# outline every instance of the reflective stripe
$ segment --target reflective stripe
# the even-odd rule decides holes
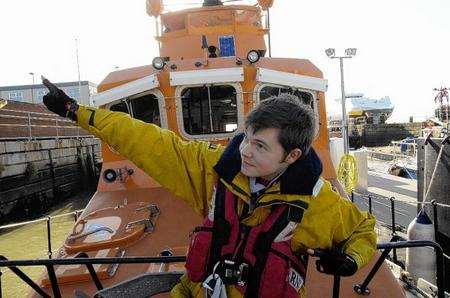
[[[320,178],[319,178],[316,183],[314,187],[312,192],[312,196],[315,197],[319,194],[324,184],[323,180]]]
[[[273,242],[279,242],[286,241],[290,240],[293,236],[293,232],[297,226],[299,224],[296,222],[292,222],[291,220],[286,226],[278,235],[274,240]]]

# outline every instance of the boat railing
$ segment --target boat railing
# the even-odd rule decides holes
[[[45,259],[23,260],[9,260],[0,254],[0,268],[5,267],[9,268],[13,273],[33,289],[37,293],[43,297],[52,297],[48,294],[24,272],[17,266],[24,267],[43,266],[46,268],[52,289],[53,297],[58,298],[62,297],[55,271],[55,266],[85,265],[98,291],[102,290],[104,288],[93,266],[99,264],[141,264],[164,263],[186,262],[186,256],[171,256],[149,257],[122,257],[100,258],[90,258],[86,253],[82,252],[75,256],[75,258],[61,259]],[[1,276],[2,274],[0,269],[0,298],[2,297],[2,289]]]
[[[361,198],[367,200],[368,209],[367,211],[372,214],[374,210],[373,207],[373,200],[376,198],[383,198],[390,201],[389,208],[391,212],[391,223],[382,222],[387,225],[391,231],[391,239],[388,245],[381,243],[379,243],[376,248],[384,250],[379,259],[369,273],[365,281],[360,285],[355,286],[355,291],[361,291],[360,295],[365,293],[368,284],[386,258],[404,270],[406,269],[405,264],[400,261],[397,254],[397,249],[401,248],[416,247],[433,247],[436,252],[436,278],[438,293],[438,297],[444,297],[445,293],[445,282],[448,278],[446,276],[445,264],[444,260],[450,261],[450,256],[444,253],[442,247],[437,243],[433,241],[428,241],[416,240],[410,241],[397,234],[398,226],[396,220],[396,202],[401,202],[394,197],[377,196],[370,194],[363,194],[352,192],[350,198],[353,203],[355,203],[355,197]],[[435,238],[439,230],[438,212],[444,208],[450,208],[450,205],[438,202],[434,200],[427,202],[417,202],[417,206],[425,207],[427,205],[432,207],[433,226]],[[422,290],[414,285],[415,284],[408,283],[409,287],[413,288],[418,292],[424,294]],[[392,256],[389,255],[392,250]]]
[[[77,220],[82,211],[82,209],[69,213],[41,218],[36,220],[2,226],[0,226],[0,231],[3,229],[9,229],[44,221],[47,223],[47,249],[49,259],[27,260],[7,260],[5,256],[0,256],[0,298],[1,298],[1,267],[7,267],[22,280],[29,285],[37,292],[42,294],[43,290],[21,271],[16,266],[45,266],[48,272],[50,281],[52,281],[52,289],[56,298],[59,290],[56,280],[53,266],[58,265],[77,265],[110,264],[158,263],[185,262],[185,256],[155,257],[132,257],[110,258],[98,258],[88,259],[82,255],[77,258],[69,259],[52,259],[52,251],[51,228],[52,220],[58,217],[73,216],[74,220]],[[396,212],[396,203],[397,201],[395,197],[381,197],[390,201],[391,223],[381,221],[384,225],[390,226],[392,238],[390,242],[377,244],[377,248],[382,251],[381,255],[363,282],[354,286],[354,290],[362,295],[367,294],[369,290],[369,284],[385,259],[388,259],[405,270],[405,265],[398,259],[397,252],[398,249],[411,247],[431,247],[435,249],[436,255],[437,297],[444,298],[446,275],[444,258],[450,261],[450,257],[444,253],[440,245],[432,241],[408,241],[397,234],[397,225],[395,216]],[[439,227],[438,222],[438,212],[443,208],[450,208],[450,205],[440,203],[434,201],[417,204],[431,205],[433,212],[433,221],[435,233],[437,233]],[[353,203],[355,200],[355,196],[367,200],[368,212],[373,213],[373,206],[372,202],[375,196],[352,193],[350,197]],[[337,275],[334,279],[333,297],[339,297],[340,279]],[[99,289],[95,271],[88,268],[92,279]],[[413,285],[409,285],[419,292],[422,291]],[[47,293],[43,297],[49,297]]]
[[[0,226],[0,234],[3,230],[7,230],[38,223],[42,222],[46,222],[46,227],[47,249],[47,254],[50,259],[52,258],[52,220],[65,217],[73,217],[75,223],[77,221],[80,215],[83,211],[83,209],[79,210],[76,210],[72,212],[61,214],[51,216],[47,216],[33,220],[22,222],[9,224]]]
[[[0,298],[2,297],[1,268],[6,267],[10,269],[15,275],[32,288],[35,292],[43,297],[51,297],[36,283],[18,267],[43,266],[46,268],[52,289],[53,297],[61,297],[61,293],[55,271],[55,266],[85,265],[97,290],[100,291],[104,289],[103,285],[93,267],[93,265],[100,264],[143,264],[185,262],[187,256],[170,256],[148,257],[126,257],[104,258],[89,258],[86,253],[80,253],[75,258],[63,259],[12,260],[9,260],[5,257],[0,255]],[[432,247],[436,250],[437,273],[437,298],[445,298],[445,285],[444,256],[442,248],[436,242],[430,241],[397,241],[401,238],[393,238],[392,242],[378,244],[377,248],[383,251],[379,258],[362,283],[354,284],[354,291],[360,295],[366,295],[370,294],[370,290],[369,285],[373,278],[392,249],[397,249],[411,247]],[[340,289],[340,277],[335,275],[333,289],[333,298],[338,298]]]

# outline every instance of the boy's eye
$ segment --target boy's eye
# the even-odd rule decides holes
[[[262,144],[258,143],[256,143],[256,147],[259,151],[260,150],[264,149],[265,151],[265,148]]]

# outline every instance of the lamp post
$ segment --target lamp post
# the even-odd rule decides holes
[[[34,89],[35,79],[34,74],[35,76],[34,72],[29,72],[29,75],[33,76],[32,77],[32,88],[31,86],[32,99],[31,103],[35,104],[34,103]]]
[[[348,129],[348,122],[346,110],[346,101],[344,83],[344,78],[343,59],[350,58],[356,55],[356,48],[347,48],[345,51],[345,56],[335,56],[335,48],[329,48],[324,51],[328,57],[332,59],[339,59],[340,63],[341,83],[341,87],[342,119],[342,134],[344,142],[344,154],[348,154],[349,150]]]

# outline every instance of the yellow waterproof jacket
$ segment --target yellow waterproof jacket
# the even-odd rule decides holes
[[[172,132],[130,117],[129,114],[80,106],[77,115],[79,125],[104,141],[170,191],[184,200],[199,214],[206,216],[217,179],[221,179],[228,189],[240,198],[239,209],[250,201],[249,179],[240,172],[228,179],[219,176],[215,168],[224,153],[225,147],[201,141],[185,141]],[[261,223],[269,214],[271,204],[282,202],[309,206],[304,212],[302,222],[295,230],[291,241],[293,251],[303,252],[308,248],[329,249],[338,244],[342,246],[347,254],[354,258],[360,269],[369,262],[376,250],[375,218],[367,212],[362,212],[351,202],[334,191],[328,181],[318,178],[308,194],[283,194],[280,190],[280,183],[276,183],[269,188],[261,198],[257,207],[244,223],[251,226]],[[203,291],[199,284],[191,282],[184,276],[181,283],[171,291],[174,297],[203,297]],[[232,286],[227,288],[228,297],[241,297],[240,293]],[[305,291],[304,287],[299,295],[303,298]],[[307,176],[298,177],[299,183]]]

